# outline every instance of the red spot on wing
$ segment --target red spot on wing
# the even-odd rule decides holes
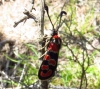
[[[51,38],[57,38],[55,39],[61,38],[57,35],[55,35]]]
[[[39,74],[43,77],[47,77],[51,75],[52,74],[52,70],[49,70],[49,71],[45,73],[42,72]]]
[[[49,45],[48,50],[53,50],[51,51],[57,52],[58,50],[58,49],[57,45],[51,42]]]
[[[48,70],[49,68],[49,66],[47,65],[42,65],[41,68],[43,70]]]
[[[56,61],[54,59],[50,59],[49,64],[50,65],[55,66],[56,65]]]
[[[50,56],[49,55],[45,55],[44,58],[44,60],[49,60],[50,58]]]

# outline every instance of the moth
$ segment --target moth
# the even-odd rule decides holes
[[[61,47],[61,42],[62,44],[61,39],[58,35],[57,33],[53,33],[52,37],[50,38],[50,42],[48,43],[47,50],[46,54],[45,54],[41,65],[38,73],[38,76],[40,80],[45,80],[51,78],[55,73],[57,67],[58,59],[59,52]]]
[[[58,29],[60,28],[61,24],[61,19],[64,13],[65,14],[67,13],[65,11],[61,11],[60,16],[59,14],[60,20],[58,26],[55,28],[57,29],[55,29],[53,24],[50,18],[48,11],[48,7],[45,3],[45,9],[46,11],[48,16],[53,28],[53,32],[49,41],[48,46],[47,44],[47,49],[46,53],[43,58],[43,60],[41,64],[38,72],[38,76],[40,80],[46,80],[54,76],[57,66],[58,61],[59,51],[60,51],[62,42],[60,36],[58,36]]]

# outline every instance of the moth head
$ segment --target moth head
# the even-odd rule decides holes
[[[61,38],[57,35],[56,35],[52,37],[52,43],[53,43],[57,45],[60,50],[61,47],[61,43],[62,45]]]

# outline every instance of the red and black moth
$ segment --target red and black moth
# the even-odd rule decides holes
[[[51,78],[54,74],[56,70],[57,66],[58,59],[59,51],[61,47],[61,39],[58,35],[57,33],[54,33],[51,38],[49,43],[47,47],[47,52],[44,57],[43,60],[43,61],[40,67],[38,74],[39,79],[41,80],[45,80]]]
[[[48,16],[53,28],[53,33],[47,46],[47,51],[43,58],[43,60],[38,73],[38,76],[40,80],[46,80],[54,76],[57,66],[59,53],[61,46],[62,42],[60,37],[58,35],[58,29],[60,28],[61,24],[61,19],[64,13],[65,14],[67,13],[65,11],[61,11],[60,16],[59,14],[60,18],[59,24],[55,30],[54,27],[54,26],[50,18],[48,11],[48,7],[45,3],[45,9],[47,13]]]

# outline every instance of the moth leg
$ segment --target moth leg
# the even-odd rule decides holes
[[[40,40],[40,44],[43,44],[43,41],[45,45],[41,48],[37,50],[40,51],[41,51],[47,47],[50,41],[51,36],[49,37],[46,36],[48,35],[44,35],[41,41]]]
[[[48,45],[49,41],[45,43],[47,44],[43,45],[45,46],[41,48],[37,51],[40,51],[46,47]]]
[[[39,59],[44,58],[42,57],[46,54],[47,50],[44,54],[39,57]]]

